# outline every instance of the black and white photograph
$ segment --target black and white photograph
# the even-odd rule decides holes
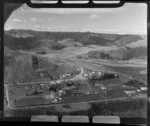
[[[53,115],[62,116],[66,115],[83,116],[113,116],[133,118],[147,118],[147,33],[147,4],[143,3],[126,3],[122,6],[117,8],[30,8],[27,4],[23,4],[12,13],[5,22],[4,30],[4,117],[30,117],[36,115]]]

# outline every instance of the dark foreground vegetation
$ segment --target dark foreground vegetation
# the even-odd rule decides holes
[[[126,112],[130,111],[134,117],[140,117],[138,116],[142,117],[144,116],[145,118],[146,114],[146,113],[143,115],[134,115],[134,111],[135,112],[139,109],[144,109],[142,110],[141,110],[141,114],[143,110],[146,109],[147,101],[145,97],[145,99],[141,98],[137,98],[133,99],[129,99],[124,101],[122,100],[118,101],[120,100],[114,102],[98,103],[95,104],[94,102],[92,105],[93,111],[95,115],[115,115],[116,112],[116,115],[120,115],[118,114],[122,112]]]
[[[137,118],[142,117],[142,118],[147,116],[146,113],[146,105],[147,101],[146,98],[133,98],[133,99],[113,101],[107,102],[102,102],[89,104],[92,106],[87,110],[83,110],[85,109],[78,111],[79,110],[71,111],[63,111],[63,108],[61,112],[61,104],[59,111],[56,108],[57,104],[56,106],[48,107],[49,108],[42,107],[29,109],[11,110],[12,111],[7,110],[4,115],[17,117],[22,117],[29,116],[27,117],[34,115],[56,115],[60,116],[65,115],[85,115],[89,116],[100,115],[105,115],[107,116],[112,115],[116,115],[122,117],[135,117],[133,118],[139,117]],[[64,109],[64,107],[68,110],[70,110],[71,106],[69,105],[67,106],[63,106]],[[77,107],[80,108],[80,105]]]

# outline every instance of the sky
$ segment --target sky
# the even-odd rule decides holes
[[[8,19],[5,25],[5,30],[16,29],[29,29],[39,31],[59,31],[64,32],[62,31],[81,32],[86,32],[107,33],[128,34],[140,34],[144,35],[147,34],[147,5],[143,3],[127,3],[122,6],[123,7],[115,8],[46,8],[48,9],[44,8],[39,9],[33,8],[28,7],[26,4],[22,5],[21,7],[14,11]]]

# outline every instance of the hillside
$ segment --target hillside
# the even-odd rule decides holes
[[[144,39],[134,42],[132,42],[126,45],[127,46],[132,48],[139,47],[147,47],[147,37],[142,38]]]
[[[32,65],[32,54],[36,54],[36,52],[43,52],[44,49],[44,55],[40,56],[37,53],[37,56],[45,58],[46,59],[42,60],[40,58],[39,65],[37,69],[38,70],[46,71],[50,78],[55,79],[59,78],[61,74],[68,73],[76,73],[76,67],[71,66],[66,63],[62,64],[59,64],[53,61],[52,62],[52,58],[60,57],[63,59],[78,56],[83,54],[91,58],[98,58],[112,60],[118,60],[141,59],[147,59],[147,46],[141,46],[143,41],[145,42],[145,36],[137,35],[125,35],[109,34],[105,34],[86,32],[83,33],[79,32],[45,32],[26,30],[11,30],[5,32],[4,40],[5,48],[4,46],[5,55],[4,59],[5,67],[5,83],[15,82],[14,83],[22,81],[24,82],[28,82],[37,80],[38,79],[34,76],[35,70]],[[114,50],[106,50],[105,47],[112,48]],[[128,46],[132,44],[132,47]],[[136,42],[139,43],[141,44],[136,44]]]
[[[5,63],[4,72],[5,77],[4,82],[6,83],[10,83],[27,82],[38,81],[39,77],[38,79],[35,75],[36,70],[37,71],[44,71],[49,77],[49,79],[54,80],[59,78],[60,76],[61,75],[67,73],[77,73],[77,67],[75,66],[71,66],[70,64],[64,63],[57,63],[53,61],[49,61],[47,58],[43,58],[39,57],[36,56],[38,61],[38,64],[36,68],[33,67],[33,57],[32,55],[24,54],[15,54],[15,53],[11,55],[5,55],[4,62]]]
[[[136,59],[140,59],[147,60],[147,47],[136,47],[132,48],[128,47],[123,47],[119,48],[115,50],[105,51],[106,52],[102,51],[94,51],[96,50],[88,52],[87,54],[89,58],[98,58],[112,60],[125,60]]]
[[[27,30],[11,30],[5,32],[5,38],[4,36],[5,42],[5,47],[7,47],[13,50],[24,50],[41,49],[47,49],[60,50],[66,47],[67,46],[86,46],[90,45],[109,46],[114,45],[119,46],[123,46],[132,42],[135,42],[143,39],[144,38],[140,35],[126,35],[108,34],[97,33],[85,32],[43,32]]]

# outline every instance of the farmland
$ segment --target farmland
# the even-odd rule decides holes
[[[27,116],[39,114],[46,114],[50,115],[54,114],[59,115],[64,114],[79,115],[112,115],[131,116],[138,117],[138,113],[142,117],[147,116],[142,112],[146,110],[147,76],[146,72],[147,66],[146,55],[144,51],[138,58],[135,54],[131,59],[121,60],[120,58],[112,59],[105,59],[97,57],[87,57],[90,51],[95,51],[94,54],[99,55],[96,50],[102,50],[106,52],[119,50],[123,49],[117,46],[123,46],[130,43],[140,41],[143,37],[136,35],[108,35],[102,34],[86,33],[49,33],[28,31],[21,31],[13,30],[6,33],[5,54],[5,62],[6,64],[4,69],[5,73],[5,116]],[[18,33],[20,37],[24,32],[33,35],[28,38],[21,38],[15,37]],[[127,85],[131,80],[137,80],[135,82],[141,84],[138,88],[135,84]],[[89,77],[90,75],[97,76],[92,73],[98,74],[99,78],[93,79]],[[112,74],[114,78],[107,78],[108,74]],[[132,50],[133,53],[139,49]],[[18,42],[24,39],[21,44]],[[115,52],[112,56],[117,57],[117,55],[114,56]],[[103,75],[107,75],[104,79]],[[13,46],[14,43],[18,46]],[[45,35],[48,37],[44,39]],[[122,42],[126,40],[126,43]],[[29,40],[31,43],[27,43]],[[87,37],[90,39],[85,39]]]

